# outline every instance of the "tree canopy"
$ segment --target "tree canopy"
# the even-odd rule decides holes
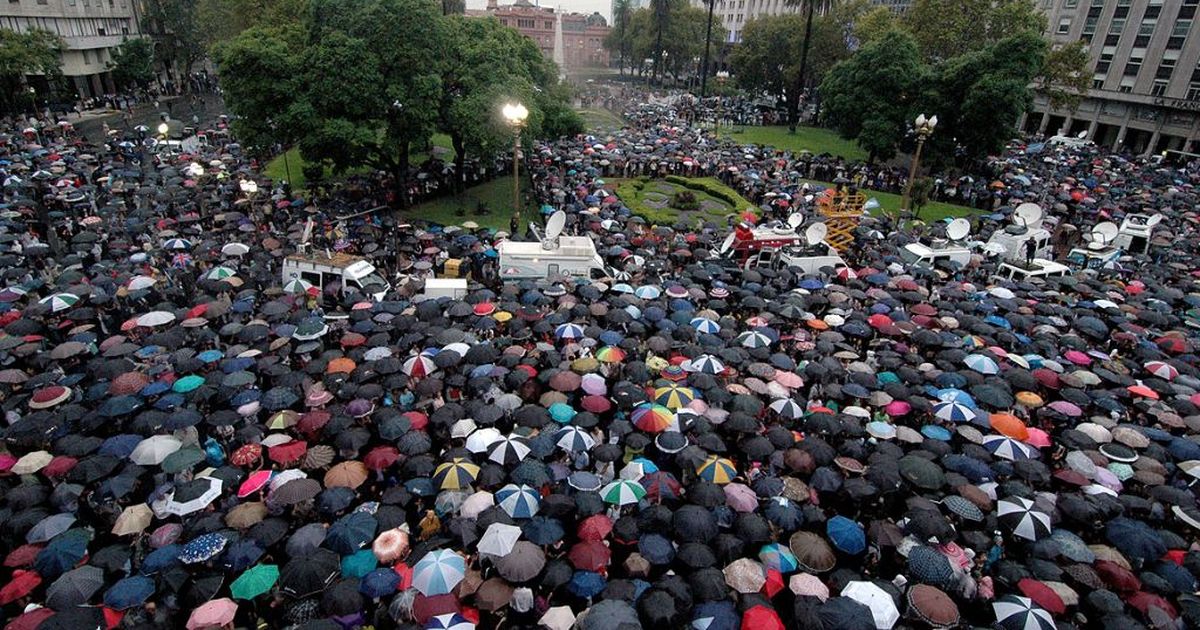
[[[583,124],[567,105],[564,88],[558,85],[557,72],[532,41],[494,20],[442,15],[442,4],[424,0],[311,0],[301,20],[286,24],[253,26],[217,47],[217,58],[228,103],[236,115],[235,128],[248,146],[266,148],[277,143],[296,144],[306,161],[328,163],[335,173],[364,165],[390,174],[398,193],[408,170],[410,149],[424,146],[438,129],[452,136],[460,166],[467,155],[485,155],[502,147],[511,136],[498,112],[505,101],[520,100],[531,110],[527,128],[534,134],[578,133]]]
[[[0,110],[7,112],[21,111],[31,104],[27,92],[24,88],[25,76],[29,74],[44,74],[52,85],[61,77],[60,58],[64,43],[59,36],[46,30],[37,29],[21,32],[0,28]]]
[[[153,43],[148,39],[139,37],[126,39],[112,52],[112,58],[109,64],[114,79],[119,85],[127,87],[134,86],[145,89],[155,78],[154,63],[154,52]]]
[[[691,71],[698,71],[694,60],[703,56],[707,26],[707,9],[692,6],[685,0],[667,0],[657,1],[649,7],[630,11],[628,0],[619,0],[614,17],[614,27],[604,42],[605,47],[616,55],[623,70],[626,63],[638,72],[645,70],[644,63],[648,59],[659,73],[677,78]],[[714,19],[710,42],[712,51],[719,51],[727,32],[718,19]],[[660,25],[662,29],[661,42],[658,35]]]

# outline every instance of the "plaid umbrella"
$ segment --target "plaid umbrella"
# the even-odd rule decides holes
[[[1036,509],[1033,501],[1021,497],[1011,496],[997,502],[997,518],[1000,524],[1014,535],[1032,541],[1036,541],[1050,534],[1051,526],[1049,515]]]

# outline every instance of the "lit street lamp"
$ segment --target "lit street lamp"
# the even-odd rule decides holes
[[[519,102],[505,104],[502,111],[504,117],[508,123],[513,128],[514,136],[513,163],[513,197],[515,222],[519,225],[520,220],[519,171],[520,135],[529,113],[528,109]]]
[[[165,140],[169,132],[169,125],[165,122],[163,122],[158,125],[157,130],[160,136]]]
[[[920,114],[915,120],[914,130],[917,135],[917,145],[910,168],[909,176],[905,188],[900,211],[906,211],[910,210],[913,185],[918,171],[921,154],[924,143],[937,126],[938,120],[936,114],[927,118],[924,114]]]

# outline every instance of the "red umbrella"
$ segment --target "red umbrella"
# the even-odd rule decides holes
[[[578,535],[581,540],[588,541],[600,541],[607,537],[611,532],[613,528],[613,524],[611,520],[608,516],[602,514],[598,514],[589,517],[581,522],[578,528]]]
[[[313,436],[323,428],[328,423],[331,418],[330,412],[323,410],[312,410],[302,415],[296,426],[298,431],[308,436]]]
[[[387,468],[396,462],[400,456],[399,450],[392,446],[377,446],[367,453],[364,459],[364,463],[368,469],[376,471],[382,470]]]
[[[413,602],[413,615],[422,626],[426,625],[435,616],[460,612],[461,606],[457,597],[452,594],[445,594],[433,596],[418,594]]]
[[[1127,387],[1127,390],[1132,394],[1136,396],[1147,398],[1155,400],[1159,399],[1158,393],[1139,382],[1138,384]]]
[[[772,598],[784,588],[784,582],[781,573],[774,569],[767,569],[767,577],[762,589],[762,593],[766,595],[768,598]]]
[[[13,572],[13,576],[9,583],[0,588],[0,605],[6,605],[30,594],[42,581],[41,576],[34,571],[23,570],[19,569]]]
[[[403,414],[402,416],[409,421],[410,427],[414,430],[422,430],[427,426],[429,421],[428,417],[425,413],[417,411],[410,411]]]
[[[47,477],[52,478],[63,477],[68,473],[77,465],[78,461],[76,458],[67,456],[60,455],[54,457],[40,472]]]
[[[579,570],[599,572],[611,562],[611,550],[601,542],[592,540],[578,543],[571,548],[567,558],[575,568]]]
[[[3,564],[5,567],[14,568],[31,566],[39,552],[43,549],[45,545],[37,544],[24,544],[10,552],[5,558]]]
[[[777,613],[774,610],[763,605],[757,605],[752,607],[744,612],[741,627],[746,628],[753,628],[756,630],[786,630],[784,625]]]
[[[594,413],[602,413],[606,412],[612,408],[612,404],[610,400],[604,396],[594,395],[584,396],[581,402],[581,407],[587,411]]]
[[[1178,611],[1169,601],[1159,596],[1143,591],[1139,591],[1125,600],[1129,605],[1148,616],[1150,608],[1158,608],[1167,614],[1170,618],[1174,619],[1178,617]]]
[[[53,609],[46,607],[36,608],[17,617],[4,626],[4,630],[36,630],[42,623],[55,614]]]
[[[1047,585],[1031,578],[1023,578],[1018,583],[1018,589],[1037,604],[1052,614],[1063,614],[1066,609],[1065,604],[1057,593]]]
[[[1156,339],[1155,343],[1164,351],[1174,354],[1182,354],[1191,352],[1190,345],[1185,338],[1179,336],[1167,335]]]
[[[245,466],[250,465],[260,460],[262,455],[262,447],[258,444],[253,443],[247,444],[240,447],[231,455],[230,459],[231,463],[237,466]]]
[[[299,461],[307,451],[307,445],[306,441],[297,440],[269,448],[269,459],[283,465]]]

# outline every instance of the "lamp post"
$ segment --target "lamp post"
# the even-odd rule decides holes
[[[923,146],[928,137],[932,134],[937,125],[938,121],[936,114],[927,118],[924,114],[919,114],[915,120],[914,128],[917,135],[917,145],[910,168],[910,172],[905,188],[900,210],[905,211],[910,211],[912,190],[918,168]]]
[[[703,56],[703,65],[701,71],[701,79],[700,98],[703,99],[707,96],[707,79],[709,72],[709,63],[711,42],[713,18],[714,6],[716,0],[708,0],[708,8],[704,55]]]
[[[169,125],[165,122],[163,122],[158,125],[157,130],[159,134],[161,139],[167,139],[169,131]]]
[[[519,159],[521,130],[527,120],[529,112],[525,106],[518,102],[505,104],[502,111],[504,118],[513,129],[514,135],[513,162],[513,190],[514,216],[515,221],[519,226],[521,205],[519,195]]]

